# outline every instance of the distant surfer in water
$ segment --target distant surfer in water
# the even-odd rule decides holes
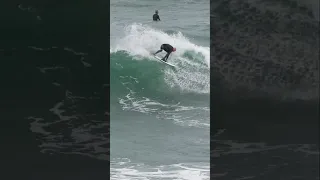
[[[155,55],[163,50],[167,52],[166,56],[161,59],[162,60],[166,62],[167,62],[167,60],[169,56],[171,53],[176,51],[176,48],[173,47],[169,44],[162,44],[160,48],[160,50],[159,50],[155,53],[153,54]]]
[[[154,15],[153,16],[153,21],[160,21],[160,18],[158,14],[158,10],[156,10]]]

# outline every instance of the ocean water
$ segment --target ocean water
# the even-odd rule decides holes
[[[209,0],[193,1],[178,0],[174,1],[111,0],[110,5],[111,16],[110,29],[110,106],[111,179],[117,180],[126,179],[174,179],[178,180],[190,179],[194,180],[201,179],[209,179],[210,155],[209,138],[210,126],[209,106],[210,84],[210,74],[209,63],[210,59],[209,38],[210,30],[209,13]],[[169,43],[178,49],[171,55],[168,61],[176,65],[176,69],[171,68],[153,58],[150,53],[157,51],[163,43]],[[159,10],[160,22],[152,22],[152,16],[155,10]],[[164,56],[163,52],[158,56]]]
[[[211,73],[211,128],[212,133],[211,144],[211,169],[211,179],[224,180],[234,179],[267,180],[314,180],[319,179],[319,34],[319,1],[310,0],[306,1],[285,0],[281,1],[267,0],[217,0],[211,2]]]

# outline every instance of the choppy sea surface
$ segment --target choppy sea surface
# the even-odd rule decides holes
[[[198,1],[185,1],[181,0],[173,1],[121,1],[111,0],[110,54],[111,60],[110,76],[111,98],[110,124],[111,136],[111,179],[117,180],[126,179],[167,179],[186,180],[209,179],[210,154],[209,139],[210,124],[209,107],[210,85],[210,72],[209,65],[210,57],[209,40],[210,30],[210,10],[209,1],[204,0]],[[164,42],[170,44],[177,48],[176,52],[171,55],[168,61],[176,65],[176,69],[171,68],[153,58],[151,53],[157,51]],[[160,22],[152,22],[152,16],[155,10],[159,10]],[[165,56],[164,51],[158,56]]]

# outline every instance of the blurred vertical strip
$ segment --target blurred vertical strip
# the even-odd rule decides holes
[[[1,135],[1,163],[2,167],[0,179],[71,179],[83,180],[90,179],[108,179],[110,175],[109,148],[109,112],[110,108],[109,97],[109,44],[110,32],[109,21],[110,14],[109,1],[95,0],[91,1],[33,0],[17,1],[0,1],[0,58],[2,62],[1,67],[0,103]]]
[[[211,110],[211,179],[277,179],[281,180],[298,179],[319,179],[319,31],[319,14],[318,1],[271,1],[217,0],[211,2],[211,14],[210,18],[211,32],[210,40],[211,58],[211,98],[210,102]]]

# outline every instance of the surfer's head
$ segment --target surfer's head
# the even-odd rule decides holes
[[[158,14],[158,10],[155,10],[155,14]]]
[[[176,48],[173,48],[173,52],[177,51],[176,50]]]

